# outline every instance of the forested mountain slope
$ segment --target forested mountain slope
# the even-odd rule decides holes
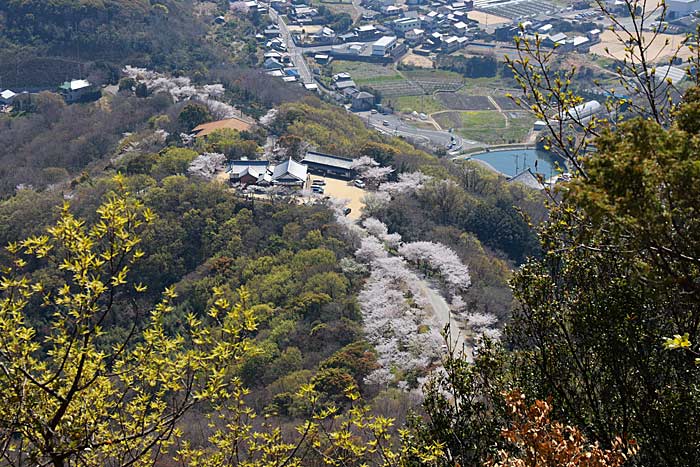
[[[195,13],[195,2],[188,0],[166,0],[155,2],[144,0],[9,0],[0,3],[0,75],[3,87],[38,88],[55,86],[64,80],[88,76],[99,82],[117,81],[121,65],[131,64],[175,71],[204,69],[208,66],[226,59],[224,55],[215,52],[215,46],[206,39],[211,19],[208,15],[201,17]]]

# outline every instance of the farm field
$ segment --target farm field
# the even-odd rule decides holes
[[[505,111],[510,110],[520,110],[520,108],[510,97],[502,96],[494,96],[493,99],[498,105],[501,109]]]
[[[468,95],[472,95],[505,96],[507,90],[512,89],[514,83],[511,81],[509,82],[497,77],[486,77],[482,78],[473,78],[465,79],[463,87],[457,92]]]
[[[460,74],[443,70],[436,70],[420,69],[418,70],[406,70],[401,72],[405,78],[422,88],[426,93],[431,94],[437,91],[456,91],[461,88],[464,82],[464,78]]]
[[[437,100],[441,102],[445,108],[453,110],[472,110],[476,111],[481,110],[495,110],[495,108],[487,96],[470,96],[462,94],[447,92],[436,93]]]
[[[402,78],[396,79],[389,79],[377,78],[379,79],[355,81],[359,84],[365,85],[375,90],[380,92],[385,99],[390,98],[398,98],[408,96],[420,96],[425,94],[422,88]]]
[[[414,96],[424,94],[423,89],[407,80],[391,67],[378,64],[348,61],[334,61],[332,65],[333,73],[346,72],[350,74],[355,82],[361,86],[366,86],[380,92],[384,98],[388,98],[404,96]]]
[[[649,48],[647,52],[649,58],[650,56],[653,62],[668,64],[668,60],[682,43],[686,37],[681,35],[661,34],[651,43],[654,33],[650,31],[643,33]],[[625,59],[625,45],[618,40],[614,32],[606,29],[601,35],[601,41],[590,48],[590,53],[603,57],[621,60]],[[686,46],[682,46],[678,51],[678,56],[683,59],[690,57],[693,52]],[[668,39],[668,45],[664,44]]]
[[[401,59],[400,63],[421,68],[432,69],[434,64],[433,60],[428,57],[422,55],[418,55],[411,52],[409,52]]]
[[[429,114],[435,112],[447,110],[448,108],[443,105],[439,100],[429,95],[422,95],[418,96],[401,96],[389,99],[386,99],[388,104],[394,109],[401,112],[410,113],[414,111]]]
[[[349,73],[355,82],[359,84],[371,81],[386,79],[403,79],[392,67],[378,64],[340,60],[336,60],[332,62],[332,68],[333,74],[344,72]]]
[[[512,22],[509,18],[498,16],[488,13],[481,11],[472,10],[468,12],[468,19],[476,21],[482,25],[486,26],[491,25],[497,25]]]
[[[346,72],[350,74],[355,82],[361,86],[366,86],[375,90],[382,94],[383,98],[396,98],[414,96],[430,95],[437,91],[457,91],[463,84],[464,80],[460,74],[443,70],[423,69],[407,70],[398,72],[392,66],[360,62],[346,61],[339,60],[332,63],[332,73]],[[426,112],[442,110],[440,102],[431,97],[426,97]],[[398,103],[404,108],[411,107],[411,110],[415,110],[414,105],[410,99],[405,99]]]
[[[432,115],[434,119],[443,129],[452,128],[465,138],[490,144],[504,144],[522,142],[527,136],[534,120],[527,112],[506,112],[508,119],[502,113],[495,111],[448,111]]]

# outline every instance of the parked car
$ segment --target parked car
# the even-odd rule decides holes
[[[382,126],[389,126],[389,124],[388,120],[383,120],[382,124],[384,125]]]
[[[372,114],[377,114],[377,110],[375,109],[371,109],[370,112]]]
[[[355,186],[359,188],[365,188],[366,186],[365,182],[361,180],[355,180],[354,183]]]
[[[319,186],[325,186],[326,184],[325,180],[319,179],[315,179],[312,181],[312,185]]]
[[[350,214],[351,212],[351,208],[346,208],[343,210],[343,214],[346,216]]]
[[[312,190],[314,193],[323,194],[324,192],[324,188],[320,186],[312,186]]]

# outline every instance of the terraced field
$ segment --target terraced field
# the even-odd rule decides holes
[[[334,74],[342,72],[346,72],[350,74],[355,82],[359,84],[364,84],[375,81],[379,81],[388,79],[395,80],[404,80],[391,66],[377,64],[351,61],[337,60],[332,62],[332,69]]]
[[[394,109],[401,112],[410,113],[414,111],[429,114],[435,112],[447,110],[447,108],[438,100],[432,96],[428,95],[421,95],[419,96],[403,96],[387,99],[388,104]],[[432,125],[429,126],[433,129]]]
[[[424,95],[425,93],[421,87],[406,80],[401,78],[397,79],[386,79],[380,80],[376,79],[365,82],[358,82],[358,84],[364,84],[382,93],[383,97],[388,98],[406,96],[415,96]]]
[[[501,109],[505,111],[510,110],[520,110],[520,107],[509,97],[502,96],[494,97],[493,98]]]
[[[495,108],[487,96],[471,96],[462,94],[446,92],[441,92],[436,95],[436,97],[446,108],[454,110],[495,110]]]
[[[522,142],[527,136],[532,126],[533,118],[526,112],[507,112],[507,119],[502,113],[495,111],[448,111],[434,114],[433,118],[443,129],[452,128],[462,136],[470,140],[479,141],[489,144],[502,144]]]
[[[401,71],[406,78],[420,87],[429,95],[437,91],[456,91],[464,85],[464,79],[460,74],[443,70],[432,70],[419,69],[415,70],[411,70]]]

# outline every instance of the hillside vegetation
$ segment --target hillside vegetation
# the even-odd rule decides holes
[[[166,0],[156,3],[145,0],[10,0],[0,3],[0,73],[5,87],[39,87],[56,84],[64,80],[90,74],[102,80],[114,80],[121,64],[131,64],[169,70],[196,70],[214,62],[217,55],[213,46],[205,42],[208,18],[200,18],[194,14],[193,1]]]

